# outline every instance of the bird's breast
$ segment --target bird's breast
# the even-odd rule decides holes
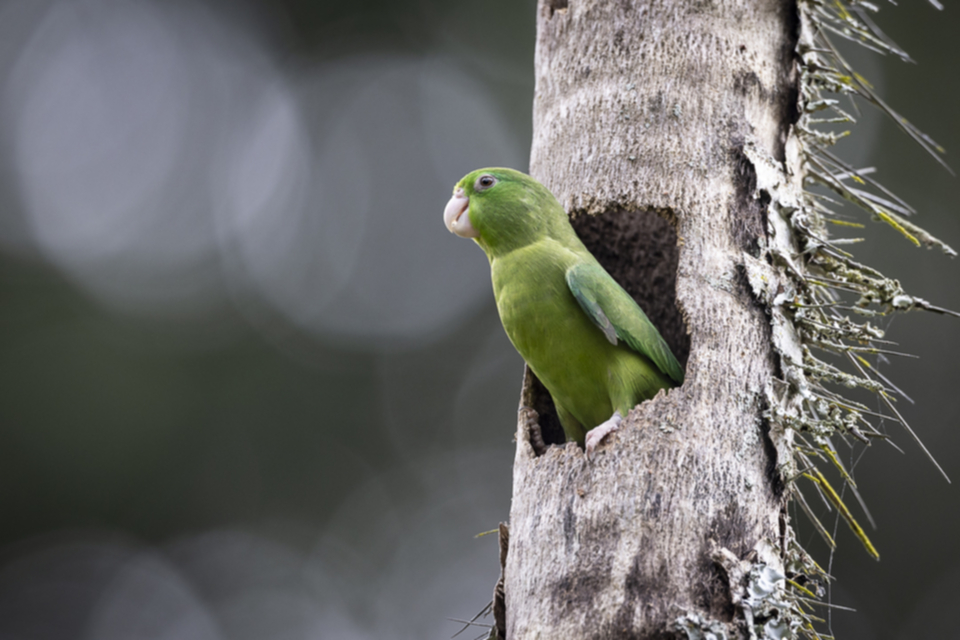
[[[569,366],[571,360],[579,360],[578,353],[585,349],[593,351],[595,344],[602,350],[603,334],[594,327],[578,305],[566,282],[566,271],[579,258],[574,254],[545,244],[531,246],[499,259],[492,265],[493,284],[499,313],[506,332],[517,350],[540,377],[554,377],[556,371]]]

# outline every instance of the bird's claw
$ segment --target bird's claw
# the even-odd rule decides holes
[[[618,410],[609,419],[592,429],[586,434],[585,441],[585,447],[586,457],[589,459],[591,455],[606,436],[613,432],[618,430],[623,417]]]

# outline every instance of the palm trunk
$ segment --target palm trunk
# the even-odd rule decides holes
[[[506,639],[544,639],[684,637],[680,629],[722,630],[730,637],[747,637],[744,561],[778,565],[788,533],[779,465],[787,454],[786,436],[764,419],[778,371],[769,318],[754,296],[747,276],[761,271],[767,233],[766,206],[757,188],[756,158],[767,158],[791,180],[790,125],[796,120],[797,82],[794,54],[798,28],[795,5],[777,0],[540,0],[531,174],[558,195],[590,248],[645,309],[686,367],[686,383],[637,407],[590,461],[575,444],[541,446],[558,440],[548,394],[527,371],[519,416],[509,543],[504,573]]]

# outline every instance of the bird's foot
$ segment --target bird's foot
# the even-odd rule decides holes
[[[609,419],[592,429],[586,434],[585,441],[585,445],[586,457],[589,459],[596,448],[608,434],[618,430],[621,422],[623,418],[620,412],[616,411]]]

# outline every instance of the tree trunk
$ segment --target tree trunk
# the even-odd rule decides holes
[[[528,370],[524,384],[518,428],[509,542],[504,573],[507,639],[639,638],[696,636],[689,624],[733,637],[746,636],[743,560],[777,566],[788,534],[779,464],[786,462],[785,435],[764,418],[778,372],[770,320],[747,281],[759,269],[767,236],[766,203],[757,188],[756,158],[765,158],[791,176],[790,126],[796,119],[797,81],[794,56],[798,27],[795,5],[779,0],[540,0],[531,173],[559,197],[590,249],[643,306],[686,367],[686,383],[636,407],[590,461],[575,444],[541,445],[561,441],[549,396]]]

